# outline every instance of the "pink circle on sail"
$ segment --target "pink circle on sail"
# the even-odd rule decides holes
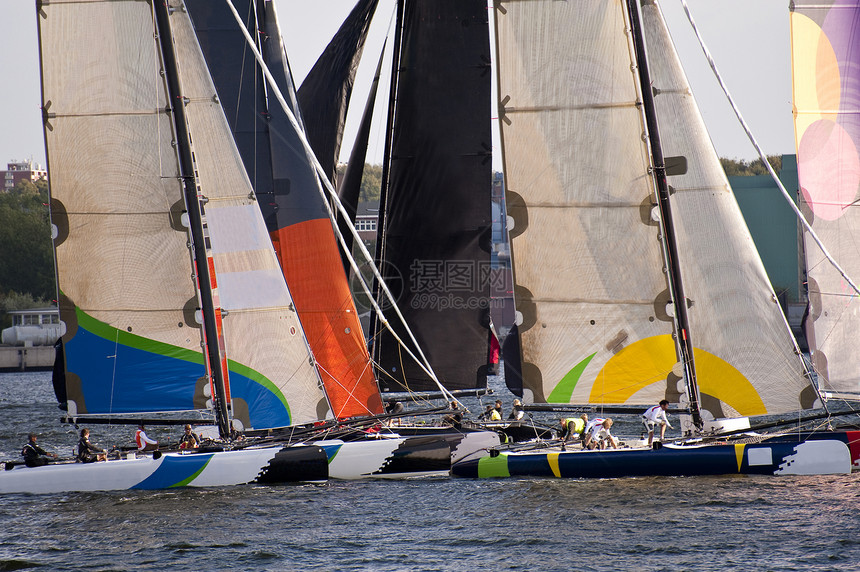
[[[841,126],[829,120],[823,119],[810,125],[803,134],[798,150],[798,173],[802,193],[815,216],[825,220],[835,220],[841,217],[846,206],[854,202],[860,183],[860,158],[852,138]]]

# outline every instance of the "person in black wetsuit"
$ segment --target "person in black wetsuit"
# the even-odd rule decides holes
[[[37,445],[37,435],[31,432],[28,437],[28,441],[22,449],[21,453],[24,458],[26,467],[37,467],[46,465],[52,461],[49,458],[57,459],[57,455],[46,451]]]
[[[442,418],[442,423],[445,425],[449,425],[458,430],[462,428],[462,413],[457,402],[455,401],[451,401],[449,407],[452,412],[446,415]]]
[[[76,462],[87,463],[106,460],[106,451],[89,442],[89,429],[83,428],[80,433],[80,439],[77,446],[76,457]]]

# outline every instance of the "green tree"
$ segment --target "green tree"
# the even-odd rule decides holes
[[[35,184],[28,181],[22,181],[7,193],[0,193],[0,297],[12,292],[31,295],[35,299],[51,300],[56,294],[49,214],[47,182],[38,180]]]
[[[379,200],[381,192],[382,166],[365,163],[362,178],[359,200],[361,202],[374,201]],[[346,168],[346,164],[339,164],[337,168],[337,173],[340,179],[344,173]]]
[[[366,163],[364,169],[362,180],[361,191],[359,200],[363,202],[372,201],[379,201],[381,194],[382,170],[382,165],[372,165]]]
[[[767,175],[768,172],[762,160],[758,159],[751,161],[736,159],[720,158],[720,161],[727,176],[746,176]],[[781,170],[782,162],[782,155],[768,155],[767,160],[778,175]]]

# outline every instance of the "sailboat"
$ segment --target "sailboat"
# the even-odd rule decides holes
[[[664,398],[682,414],[683,441],[644,449],[592,452],[554,450],[500,451],[453,466],[453,474],[462,476],[545,475],[559,477],[604,477],[646,475],[770,474],[847,473],[858,466],[858,432],[789,432],[772,436],[747,433],[752,416],[791,414],[825,405],[804,366],[703,124],[656,1],[521,2],[495,2],[501,130],[518,320],[504,349],[507,382],[535,408],[639,413]]]
[[[353,77],[376,0],[359,1],[306,79],[306,92],[316,86],[315,97],[305,99],[320,103],[309,108],[314,122],[304,122],[273,3],[244,0],[232,2],[248,30],[256,30],[256,45],[299,125],[314,134],[318,149],[307,149],[292,126],[253,54],[247,49],[245,37],[225,3],[187,0],[186,6],[246,170],[254,175],[251,181],[299,317],[302,321],[335,418],[343,421],[382,414],[382,399],[336,241],[310,152],[327,159],[324,174],[333,174]],[[500,442],[496,432],[437,429],[421,431],[445,440],[450,445],[453,460]],[[396,432],[403,434],[405,427],[399,426]]]
[[[113,422],[156,415],[216,422],[222,440],[213,447],[182,453],[128,454],[126,458],[91,464],[59,464],[30,468],[7,464],[0,476],[0,492],[46,492],[210,486],[352,478],[447,474],[451,452],[445,440],[397,437],[358,441],[275,438],[284,429],[305,437],[330,416],[330,405],[254,193],[231,134],[183,1],[146,3],[127,1],[100,3],[55,2],[38,6],[45,137],[52,177],[51,204],[63,336],[64,404],[69,421],[82,423],[100,416]],[[230,442],[232,430],[273,434],[269,439]]]
[[[458,397],[487,394],[487,376],[494,364],[490,291],[498,271],[492,265],[491,224],[492,157],[490,120],[491,82],[489,22],[485,1],[475,0],[452,2],[410,0],[397,2],[393,35],[386,42],[392,49],[380,206],[375,262],[380,268],[382,281],[389,286],[433,371],[447,390]],[[347,93],[355,63],[356,32],[364,27],[375,2],[361,1],[357,5],[299,90],[302,111],[321,118],[332,105],[327,93]],[[371,320],[370,333],[378,383],[384,395],[402,395],[417,399],[439,397],[434,377],[422,365],[407,358],[399,341],[407,337],[404,325],[394,324],[391,332],[377,320]],[[348,167],[338,192],[348,211],[354,216],[382,62],[381,56]],[[485,426],[478,427],[503,432],[507,438],[535,434],[534,427]],[[340,144],[319,142],[317,155],[328,157]],[[425,434],[433,429],[400,426],[400,434]],[[342,107],[321,123],[342,125]],[[381,306],[387,302],[379,289],[375,298]]]

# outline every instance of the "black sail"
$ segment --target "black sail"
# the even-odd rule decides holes
[[[359,0],[304,80],[297,93],[298,102],[304,118],[306,133],[311,147],[331,181],[335,183],[335,170],[340,151],[346,116],[356,74],[370,22],[379,0]]]
[[[342,181],[337,190],[339,198],[347,214],[349,221],[344,220],[344,217],[338,214],[338,224],[346,246],[342,254],[345,270],[349,271],[349,264],[348,253],[352,251],[353,245],[353,236],[348,225],[355,223],[369,139],[383,60],[384,50],[383,46],[360,125]]]
[[[487,4],[484,0],[407,0],[404,6],[397,83],[397,97],[388,163],[388,185],[384,192],[383,238],[381,269],[419,343],[441,382],[450,390],[486,387],[488,348],[488,316],[491,225],[491,75]],[[377,377],[383,391],[435,390],[435,383],[400,349],[388,331],[380,331],[375,339],[374,354],[382,371]]]

